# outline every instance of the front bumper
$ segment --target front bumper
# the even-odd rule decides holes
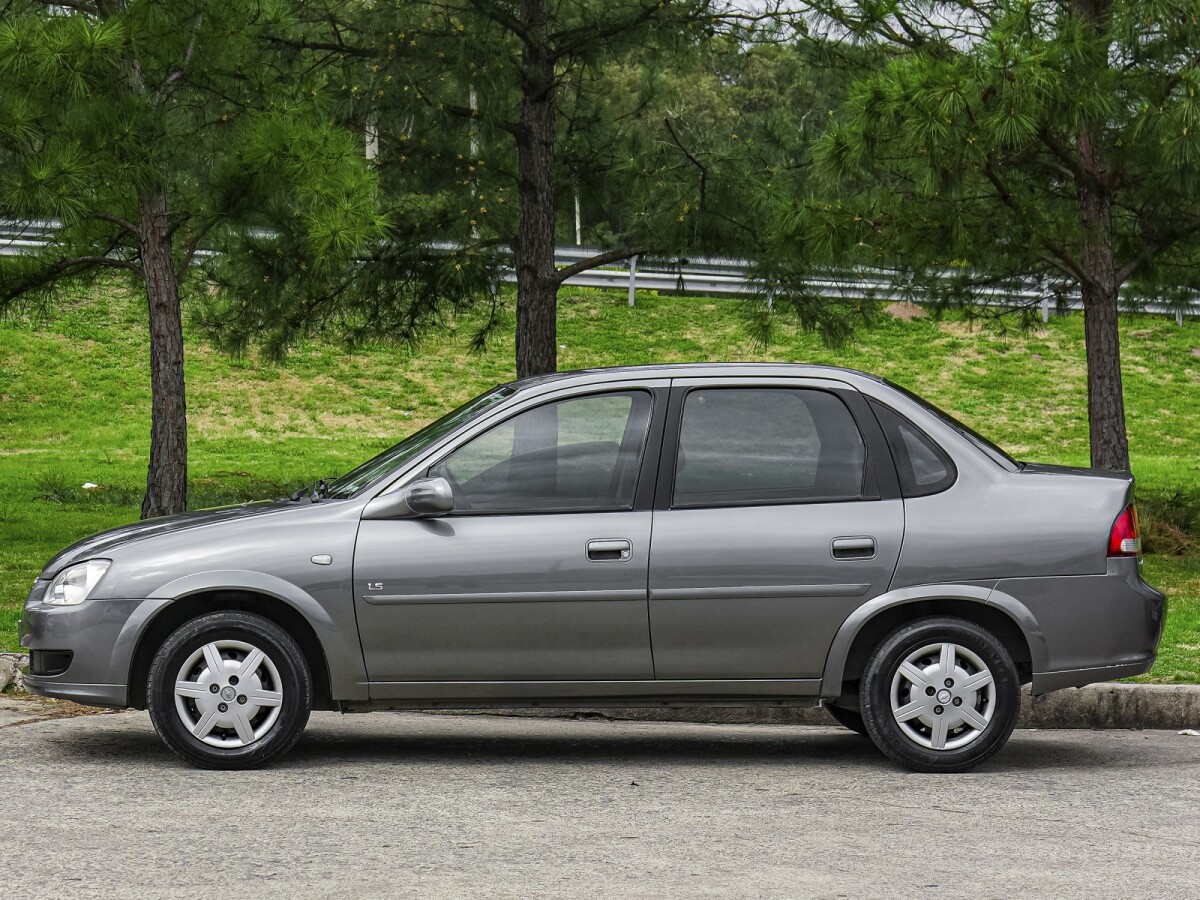
[[[47,605],[31,598],[40,595],[36,589],[25,606],[19,629],[20,645],[30,651],[70,651],[70,665],[54,674],[31,673],[24,676],[25,685],[33,693],[90,705],[122,708],[127,704],[129,675],[137,641],[148,621],[169,600],[159,599],[91,599],[74,606]]]

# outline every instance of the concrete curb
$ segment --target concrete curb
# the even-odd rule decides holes
[[[1018,727],[1049,729],[1170,729],[1200,728],[1200,685],[1156,685],[1105,683],[1077,689],[1067,689],[1034,698],[1025,690]],[[626,708],[542,708],[441,710],[449,714],[477,714],[556,718],[607,718],[632,721],[737,724],[836,725],[825,709],[757,705],[748,707]]]

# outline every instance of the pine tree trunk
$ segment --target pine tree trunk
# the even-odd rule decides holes
[[[149,312],[152,409],[151,442],[146,492],[141,509],[142,518],[174,514],[186,510],[187,488],[187,442],[182,323],[178,283],[175,273],[168,207],[165,194],[155,193],[139,197],[139,241]]]
[[[1094,468],[1129,471],[1130,463],[1124,409],[1120,355],[1118,291],[1110,193],[1097,157],[1095,135],[1084,127],[1078,132],[1077,143],[1084,176],[1077,181],[1080,219],[1083,230],[1082,259],[1085,277],[1081,284],[1085,321],[1091,461]]]
[[[555,372],[557,365],[556,305],[558,282],[555,266],[555,233],[554,154],[556,107],[554,61],[549,49],[543,42],[547,26],[546,0],[524,0],[521,13],[522,24],[532,39],[525,47],[523,57],[524,78],[520,119],[517,131],[519,216],[516,256],[518,296],[517,303],[516,358],[518,378]]]

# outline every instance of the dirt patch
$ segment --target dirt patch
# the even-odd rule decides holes
[[[926,317],[926,311],[913,302],[894,302],[884,307],[883,312],[892,317],[906,322]]]
[[[39,722],[93,715],[105,715],[119,713],[123,710],[108,709],[86,706],[63,700],[59,700],[28,694],[2,694],[2,700],[20,705],[21,713],[27,713],[26,717],[1,725],[0,728],[6,728],[39,723]]]

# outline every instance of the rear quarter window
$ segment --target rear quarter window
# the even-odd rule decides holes
[[[956,479],[958,473],[948,455],[927,435],[910,421],[876,400],[870,398],[869,403],[884,433],[895,463],[903,497],[918,497],[938,493],[950,487]]]

